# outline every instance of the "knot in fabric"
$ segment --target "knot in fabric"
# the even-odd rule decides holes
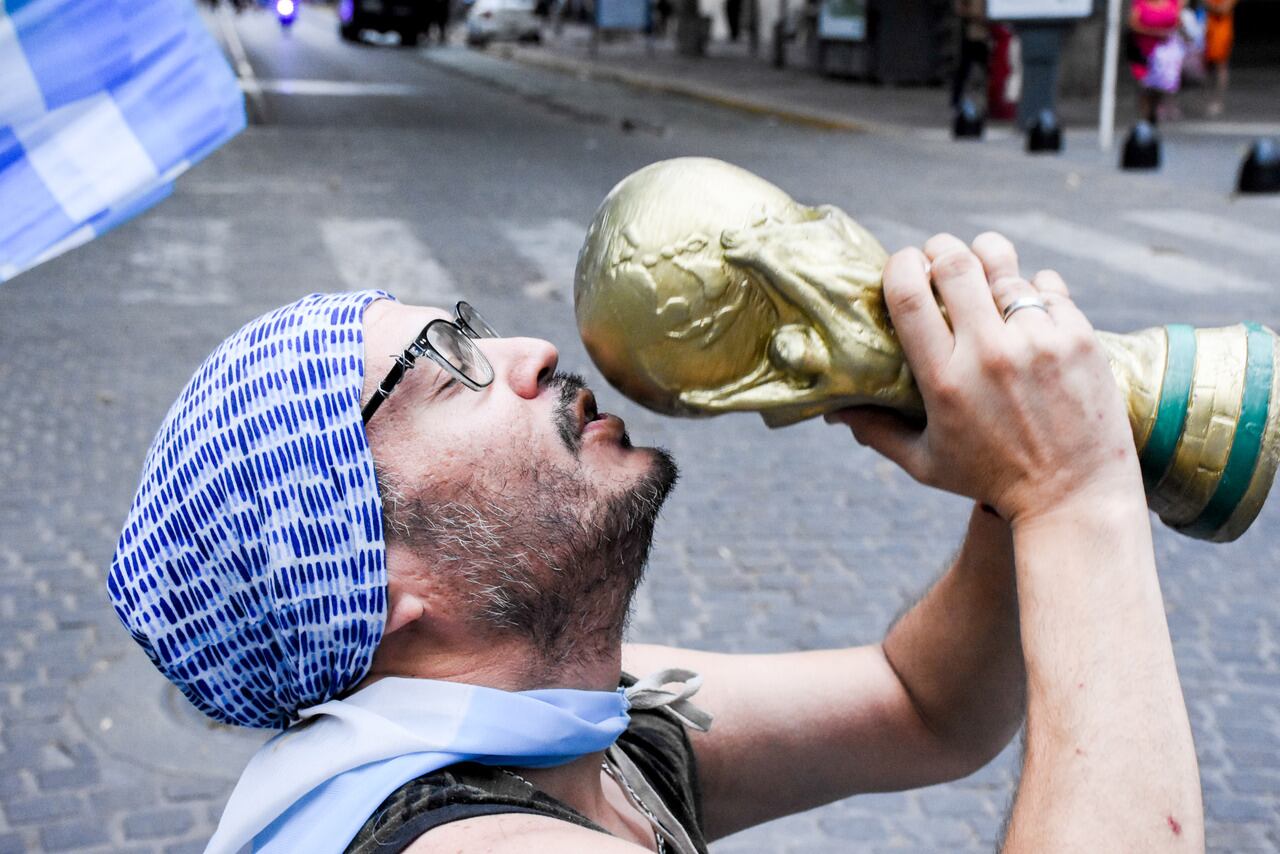
[[[650,674],[639,680],[623,692],[632,709],[646,710],[665,707],[687,725],[701,732],[709,731],[715,716],[690,702],[689,698],[698,692],[702,685],[702,677],[697,672],[680,668],[667,668]],[[679,691],[669,691],[667,686],[680,686]]]

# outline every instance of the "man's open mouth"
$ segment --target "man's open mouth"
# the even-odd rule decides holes
[[[599,411],[594,394],[588,389],[583,388],[579,393],[576,402],[578,430],[577,440],[579,445],[589,437],[595,437],[600,441],[615,441],[625,448],[632,446],[624,422],[617,415]]]
[[[578,420],[578,435],[582,436],[589,424],[603,419],[608,414],[599,412],[594,394],[588,389],[579,390],[576,406]]]
[[[585,441],[616,443],[626,450],[632,446],[624,422],[617,416],[599,410],[594,393],[588,388],[580,374],[556,374],[559,398],[556,405],[554,417],[557,430],[564,445],[576,457]]]

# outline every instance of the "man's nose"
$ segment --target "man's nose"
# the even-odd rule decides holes
[[[516,394],[527,399],[536,397],[542,385],[553,377],[558,363],[558,351],[550,342],[533,338],[505,338],[485,339],[479,342],[493,366],[496,380],[505,382]]]

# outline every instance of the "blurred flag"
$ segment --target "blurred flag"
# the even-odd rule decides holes
[[[243,98],[235,78],[189,0],[0,0],[0,282],[95,237],[167,196],[174,178],[245,127]]]

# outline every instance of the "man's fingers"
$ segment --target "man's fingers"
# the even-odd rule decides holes
[[[883,282],[885,299],[895,328],[908,360],[917,376],[924,376],[931,367],[945,361],[952,351],[954,338],[934,298],[928,277],[926,259],[917,249],[905,249],[892,255],[884,269]]]
[[[981,262],[988,279],[992,296],[1002,318],[1006,318],[1005,311],[1022,300],[1039,300],[1040,292],[1020,274],[1017,253],[1012,243],[1002,235],[995,232],[985,232],[973,240],[972,249]],[[1017,323],[1030,329],[1051,319],[1047,313],[1034,308],[1018,310]],[[1007,315],[1006,323],[1013,321],[1013,315]]]
[[[1059,274],[1051,270],[1041,270],[1033,277],[1032,283],[1043,299],[1050,315],[1054,321],[1065,328],[1082,327],[1092,328],[1088,321],[1071,300],[1065,282]]]
[[[969,333],[984,337],[992,334],[1001,321],[992,298],[985,272],[977,256],[960,239],[948,234],[938,234],[925,243],[924,251],[931,261],[932,280],[946,308],[957,336]]]
[[[1035,287],[1025,279],[1015,276],[1002,278],[992,282],[991,291],[997,308],[1006,325],[1014,324],[1028,330],[1032,330],[1039,324],[1051,322],[1051,317],[1047,310],[1047,302]],[[1045,311],[1034,306],[1039,303],[1045,304]],[[1009,309],[1014,309],[1012,313],[1006,314]],[[1021,308],[1014,308],[1019,305],[1025,306]]]
[[[986,273],[989,282],[993,283],[1002,279],[1012,277],[1016,278],[1020,277],[1018,257],[1014,246],[1007,238],[995,232],[984,232],[976,237],[971,246],[974,253],[979,259]]]
[[[1070,297],[1066,283],[1056,271],[1050,270],[1041,270],[1033,276],[1032,283],[1043,294],[1052,293],[1064,297]]]
[[[842,423],[850,427],[856,440],[881,454],[902,468],[917,481],[926,482],[926,461],[921,430],[899,413],[878,407],[865,406],[841,410],[824,417],[828,423]]]

